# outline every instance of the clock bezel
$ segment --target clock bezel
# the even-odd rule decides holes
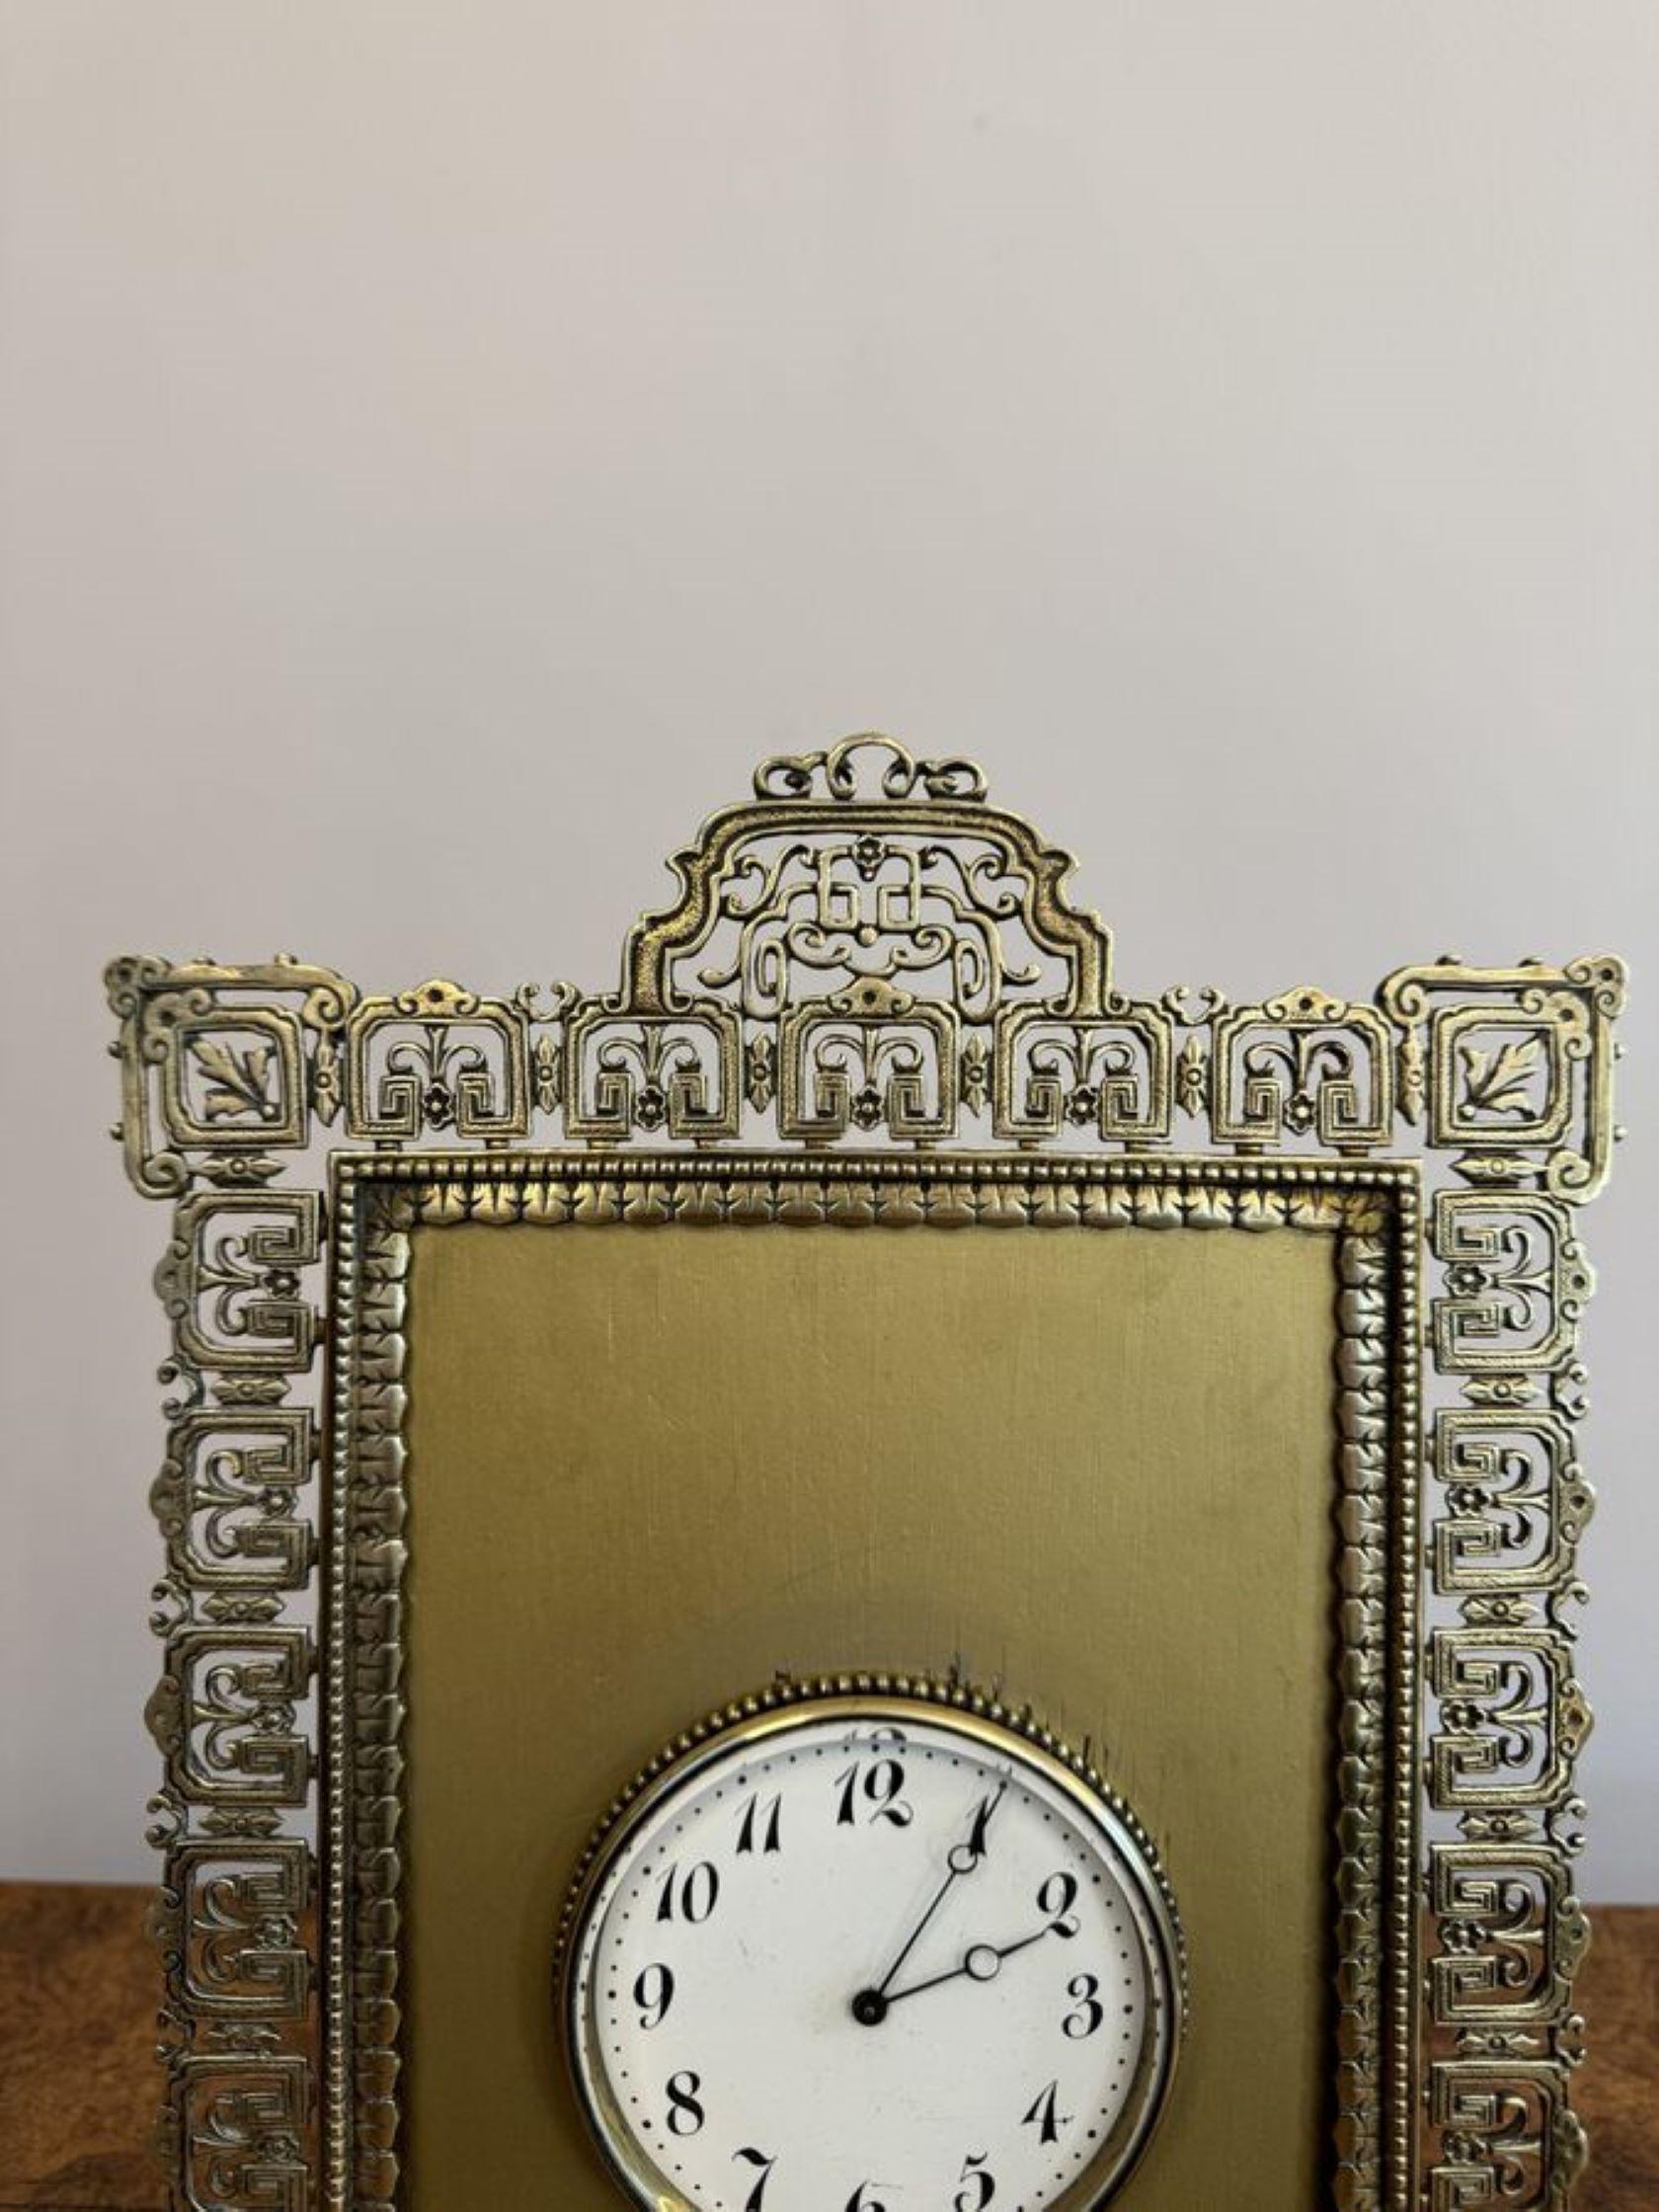
[[[1061,1790],[1110,1841],[1125,1874],[1147,1910],[1157,1948],[1146,1947],[1149,1984],[1164,1993],[1153,2001],[1166,2013],[1163,2036],[1145,2038],[1127,2102],[1101,2148],[1047,2212],[1088,2212],[1113,2200],[1139,2167],[1170,2103],[1190,2013],[1189,1962],[1177,1899],[1157,1847],[1128,1801],[1082,1754],[1040,1722],[1031,1706],[1016,1708],[964,1683],[915,1673],[863,1672],[778,1680],[718,1709],[667,1742],[638,1772],[594,1825],[572,1876],[552,1945],[555,2028],[566,2080],[606,2169],[645,2212],[700,2212],[696,2202],[664,2176],[603,2088],[602,2068],[584,2066],[580,2048],[592,2036],[582,2008],[578,1972],[589,1916],[617,1860],[650,1816],[728,1757],[826,1718],[894,1723],[927,1720],[1027,1764]]]

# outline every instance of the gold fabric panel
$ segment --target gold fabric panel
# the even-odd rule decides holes
[[[590,1826],[633,1771],[685,1722],[784,1670],[961,1669],[1094,1752],[1163,1850],[1192,1947],[1192,2028],[1167,2117],[1122,2202],[1136,2212],[1313,2212],[1326,2126],[1334,1682],[1334,1239],[1290,1231],[542,1227],[419,1229],[411,1279],[405,2148],[412,2212],[603,2212],[619,2201],[590,2149],[558,2068],[550,2009],[549,1947],[567,1880]]]

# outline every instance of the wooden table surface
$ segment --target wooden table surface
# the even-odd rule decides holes
[[[0,1883],[0,2212],[159,2212],[166,2199],[148,2149],[159,2079],[151,2057],[157,1967],[141,1927],[150,1892],[136,1888]],[[1604,1908],[1594,1913],[1596,1936],[1581,1985],[1592,2054],[1579,2079],[1578,2105],[1594,2138],[1592,2165],[1574,2199],[1574,2212],[1659,2212],[1659,1909]]]

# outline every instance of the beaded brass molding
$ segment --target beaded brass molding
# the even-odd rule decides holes
[[[799,1154],[730,1154],[702,1161],[672,1154],[434,1154],[337,1159],[332,1196],[336,1244],[334,1486],[327,1548],[337,1578],[328,1609],[326,1751],[336,1789],[326,1865],[323,2082],[324,2203],[357,2212],[392,2212],[397,2188],[399,1972],[404,1529],[405,1320],[412,1232],[458,1224],[649,1227],[679,1224],[894,1230],[922,1227],[1109,1231],[1122,1228],[1294,1230],[1333,1239],[1336,1650],[1332,1670],[1341,1709],[1331,1742],[1336,1849],[1331,1895],[1333,2201],[1345,2212],[1401,2212],[1412,2203],[1419,1938],[1416,1562],[1420,1539],[1415,1361],[1419,1182],[1412,1164],[956,1155],[802,1159]],[[772,1693],[783,1703],[813,1688],[792,1682]]]
[[[1613,957],[1481,970],[1453,959],[1395,972],[1366,1003],[1304,986],[1237,1007],[1211,988],[1130,997],[1115,987],[1110,933],[1066,897],[1070,860],[988,801],[978,769],[863,736],[759,769],[752,800],[722,811],[672,863],[679,896],[628,933],[617,990],[588,995],[561,982],[488,997],[441,979],[382,996],[288,957],[247,967],[127,957],[110,966],[128,1176],[174,1211],[157,1286],[173,1327],[166,1458],[152,1495],[167,1549],[153,1617],[166,1657],[148,1714],[165,1762],[150,1833],[166,1856],[156,1928],[166,1965],[164,2150],[176,2205],[191,2212],[294,2212],[390,2202],[395,2185],[396,1852],[371,1803],[396,1799],[400,1240],[419,1218],[1053,1225],[1274,1225],[1334,1231],[1345,1400],[1341,1476],[1361,1527],[1349,1608],[1381,1607],[1392,1623],[1381,1683],[1360,1682],[1352,1710],[1409,1785],[1343,1811],[1343,1859],[1392,1852],[1404,1875],[1381,1887],[1381,1974],[1342,1994],[1358,2018],[1330,2185],[1340,2206],[1560,2212],[1585,2155],[1570,2089],[1584,2042],[1571,1983],[1587,1935],[1571,1872],[1583,1819],[1574,1767],[1590,1718],[1573,1671],[1578,1542],[1593,1503],[1572,1440],[1584,1403],[1577,1328],[1592,1280],[1573,1223],[1611,1162],[1613,1032],[1625,978]],[[350,1491],[353,1547],[326,1541],[312,1498],[323,1414],[317,1346],[331,1345],[336,1510]],[[1436,1495],[1420,1615],[1413,1478],[1420,1458]],[[328,1669],[314,1726],[321,1641],[351,1632],[355,1674]],[[1418,1902],[1433,1913],[1425,1974],[1414,1965]],[[1410,1247],[1396,1271],[1377,1261],[1398,1222]],[[1431,1717],[1421,1738],[1410,1681],[1420,1662]],[[1424,1359],[1411,1301],[1427,1292]],[[1382,1357],[1388,1405],[1367,1396]],[[1381,1474],[1390,1431],[1410,1441]]]

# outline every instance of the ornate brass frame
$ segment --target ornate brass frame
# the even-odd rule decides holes
[[[167,1455],[153,1494],[168,1552],[154,1617],[167,1661],[148,1714],[166,1763],[152,1834],[167,1856],[157,1925],[167,1969],[165,2148],[177,2205],[206,2212],[389,2203],[394,2188],[396,1856],[389,1821],[396,1796],[400,1240],[419,1220],[703,1218],[1099,1225],[1227,1221],[1340,1228],[1342,1342],[1382,1330],[1389,1354],[1391,1422],[1381,1422],[1356,1359],[1342,1470],[1358,1516],[1392,1514],[1391,1555],[1362,1538],[1347,1609],[1388,1614],[1393,1657],[1349,1710],[1404,1781],[1388,1803],[1354,1802],[1343,1850],[1359,1865],[1380,1830],[1406,1872],[1386,1893],[1384,2027],[1356,2037],[1332,2187],[1341,2205],[1563,2207],[1585,2153],[1569,2091],[1584,2043],[1571,1983],[1588,1935],[1571,1877],[1582,1814],[1573,1775],[1590,1716],[1573,1672],[1578,1541],[1592,1505],[1572,1441],[1584,1405],[1577,1323],[1592,1283],[1571,1213],[1605,1181],[1612,1146],[1611,1069],[1624,972],[1612,957],[1480,970],[1451,959],[1394,973],[1369,1004],[1304,987],[1236,1008],[1211,988],[1137,1000],[1114,988],[1109,933],[1064,895],[1070,861],[987,798],[970,763],[917,761],[888,739],[862,738],[759,770],[752,801],[723,811],[673,863],[679,898],[629,933],[618,991],[589,996],[564,984],[492,999],[439,980],[385,997],[288,958],[250,968],[131,958],[111,965],[128,1174],[175,1210],[157,1284],[174,1330]],[[319,1594],[321,1516],[304,1505],[327,1425],[331,1514],[354,1514],[353,1545],[331,1542]],[[1406,1241],[1391,1292],[1364,1270],[1382,1199]],[[1419,1456],[1438,1495],[1420,1616],[1412,1481]],[[312,1726],[321,1629],[353,1638],[352,1672],[331,1665]],[[1418,1899],[1433,1912],[1426,1980],[1415,1969]],[[1423,1737],[1410,1685],[1419,1657],[1434,1715]],[[1414,1297],[1428,1291],[1421,1415]],[[329,1404],[312,1383],[321,1343],[331,1342]],[[1391,1469],[1372,1463],[1388,1427],[1404,1441]],[[317,1146],[334,1146],[332,1188],[316,1172]]]

